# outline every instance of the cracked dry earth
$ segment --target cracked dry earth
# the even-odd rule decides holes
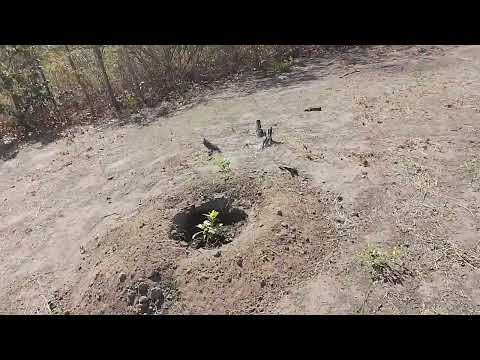
[[[11,314],[59,313],[82,314],[439,314],[480,313],[480,46],[429,47],[379,47],[316,58],[290,73],[270,79],[256,79],[230,85],[166,117],[150,118],[148,124],[78,129],[76,136],[43,146],[24,146],[15,158],[0,162],[0,312]],[[228,241],[219,247],[195,249],[172,234],[173,218],[216,198],[225,198],[246,217],[229,227]],[[222,173],[201,143],[203,136],[219,146],[230,163],[230,172]],[[264,128],[273,127],[273,138],[280,143],[259,151],[254,120],[261,119]],[[296,167],[299,175],[293,177],[278,166]],[[395,252],[395,259],[382,259],[373,254]],[[321,112],[304,112],[305,108],[321,106]]]

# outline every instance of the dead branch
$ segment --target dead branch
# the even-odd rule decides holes
[[[361,71],[357,69],[356,69],[352,71],[344,74],[340,76],[339,77],[339,78],[343,78],[354,73],[359,72]]]

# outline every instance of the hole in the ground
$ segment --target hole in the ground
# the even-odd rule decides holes
[[[196,247],[214,247],[219,246],[231,240],[239,226],[248,218],[247,214],[239,208],[232,208],[232,199],[221,197],[209,201],[197,206],[193,206],[180,212],[174,216],[170,234],[171,238],[190,243]],[[219,211],[218,222],[223,224],[220,232],[208,244],[201,235],[192,240],[193,235],[201,230],[196,226],[203,223],[207,219],[205,215],[214,210]]]

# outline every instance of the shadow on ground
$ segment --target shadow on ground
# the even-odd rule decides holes
[[[61,131],[55,130],[48,130],[18,141],[19,140],[14,140],[9,143],[5,143],[0,141],[0,160],[7,161],[13,159],[19,154],[20,146],[24,144],[31,145],[40,143],[43,147],[57,140],[62,137]]]

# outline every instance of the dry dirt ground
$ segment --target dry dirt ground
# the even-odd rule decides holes
[[[84,314],[158,313],[163,314],[478,314],[480,310],[480,46],[416,46],[357,49],[306,61],[306,65],[276,78],[255,79],[218,88],[170,116],[156,116],[154,110],[145,114],[145,124],[78,129],[76,135],[47,145],[22,147],[16,157],[0,162],[0,312],[11,314],[57,313]],[[195,249],[172,235],[172,223],[183,212],[222,196],[245,217],[230,228],[229,242],[220,247]],[[255,133],[255,119],[261,119],[264,127],[273,126],[273,139],[281,143],[260,151]],[[202,144],[203,136],[220,147],[231,169],[223,174]],[[298,168],[298,177],[278,169],[283,165]],[[311,106],[322,106],[322,112],[304,112]]]

